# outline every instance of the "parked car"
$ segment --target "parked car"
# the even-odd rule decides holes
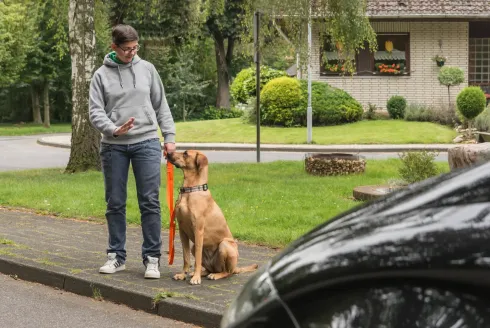
[[[221,328],[275,327],[376,328],[451,327],[490,328],[490,162],[472,168],[448,173],[410,186],[376,201],[357,207],[319,226],[297,240],[260,269],[247,283],[224,315]]]

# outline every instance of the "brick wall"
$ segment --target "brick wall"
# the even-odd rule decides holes
[[[363,76],[331,77],[320,76],[320,37],[313,37],[312,52],[312,81],[324,81],[336,87],[346,90],[364,106],[371,102],[384,109],[387,101],[392,95],[403,95],[409,103],[417,103],[436,106],[447,106],[447,87],[440,85],[437,76],[439,69],[436,64],[431,58],[440,52],[438,40],[442,40],[442,51],[448,58],[446,65],[462,67],[467,77],[468,65],[468,32],[469,24],[465,22],[372,22],[373,27],[376,32],[410,32],[410,54],[411,76]],[[451,88],[451,95],[454,101],[459,91],[467,85],[467,81],[459,86]],[[314,26],[313,36],[318,35],[318,26]],[[307,74],[302,76],[307,79]]]

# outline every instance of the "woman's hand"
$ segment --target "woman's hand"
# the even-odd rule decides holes
[[[128,121],[121,126],[114,130],[113,135],[115,137],[126,134],[130,129],[134,127],[134,122],[135,118],[133,117],[131,117]]]

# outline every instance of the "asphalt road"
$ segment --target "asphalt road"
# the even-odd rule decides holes
[[[0,171],[21,170],[29,169],[46,168],[65,167],[69,161],[70,150],[68,149],[46,146],[37,144],[37,139],[41,136],[25,136],[21,137],[0,137]],[[256,162],[257,155],[255,151],[205,151],[210,163],[254,162]],[[298,161],[304,159],[306,153],[282,152],[261,152],[261,162],[267,162],[279,160],[289,160]],[[375,159],[398,158],[398,153],[360,153],[370,159]],[[447,153],[441,153],[436,160],[447,161]]]
[[[125,306],[81,296],[38,284],[17,280],[11,277],[0,274],[0,326],[12,328],[47,328],[68,327],[75,328],[98,327],[128,327],[189,328],[198,326],[191,325],[135,310]]]

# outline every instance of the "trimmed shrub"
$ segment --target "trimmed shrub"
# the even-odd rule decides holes
[[[466,87],[461,91],[457,97],[457,109],[466,119],[471,120],[476,117],[485,109],[486,103],[486,99],[484,93],[480,87]]]
[[[427,179],[438,174],[438,171],[435,163],[435,159],[438,153],[423,151],[421,152],[409,152],[403,153],[399,156],[402,162],[402,165],[399,169],[399,174],[403,180],[409,183],[413,183]]]
[[[302,92],[300,83],[297,79],[289,77],[281,77],[272,80],[265,85],[261,92],[261,121],[265,125],[269,125],[292,126],[295,122],[295,117],[297,117],[297,112],[302,110],[299,107],[302,101]],[[304,111],[306,114],[306,107]]]
[[[488,106],[481,114],[476,117],[475,122],[475,127],[478,131],[485,132],[490,132],[490,109]]]
[[[230,87],[230,92],[232,96],[234,101],[240,103],[248,103],[249,98],[256,95],[256,81],[255,68],[246,68],[239,72]],[[260,76],[260,80],[261,90],[270,80],[287,75],[288,74],[284,71],[273,69],[266,66],[261,66]]]
[[[363,111],[362,105],[349,94],[346,91],[332,87],[325,83],[319,82],[312,82],[312,100],[313,124],[317,126],[334,125],[358,121],[362,119]],[[304,96],[304,107],[307,108],[307,81],[302,80],[301,83]],[[306,113],[305,111],[304,119],[306,120]]]
[[[407,103],[404,97],[400,96],[393,96],[388,100],[387,105],[387,110],[391,118],[395,119],[404,118],[405,111],[407,104]]]
[[[307,82],[303,80],[299,81],[293,78],[279,78],[269,82],[264,88],[261,94],[261,120],[264,125],[297,126],[306,126],[307,122],[307,105],[308,97]],[[333,125],[357,121],[362,119],[363,109],[361,105],[345,91],[332,87],[325,83],[319,82],[312,82],[312,99],[313,125],[318,126]],[[272,83],[275,94],[274,99],[269,95]],[[300,97],[293,99],[291,96],[297,97],[297,90],[298,84],[300,87]],[[295,80],[293,93],[289,85],[292,84],[291,80]],[[287,84],[282,91],[282,82]]]

